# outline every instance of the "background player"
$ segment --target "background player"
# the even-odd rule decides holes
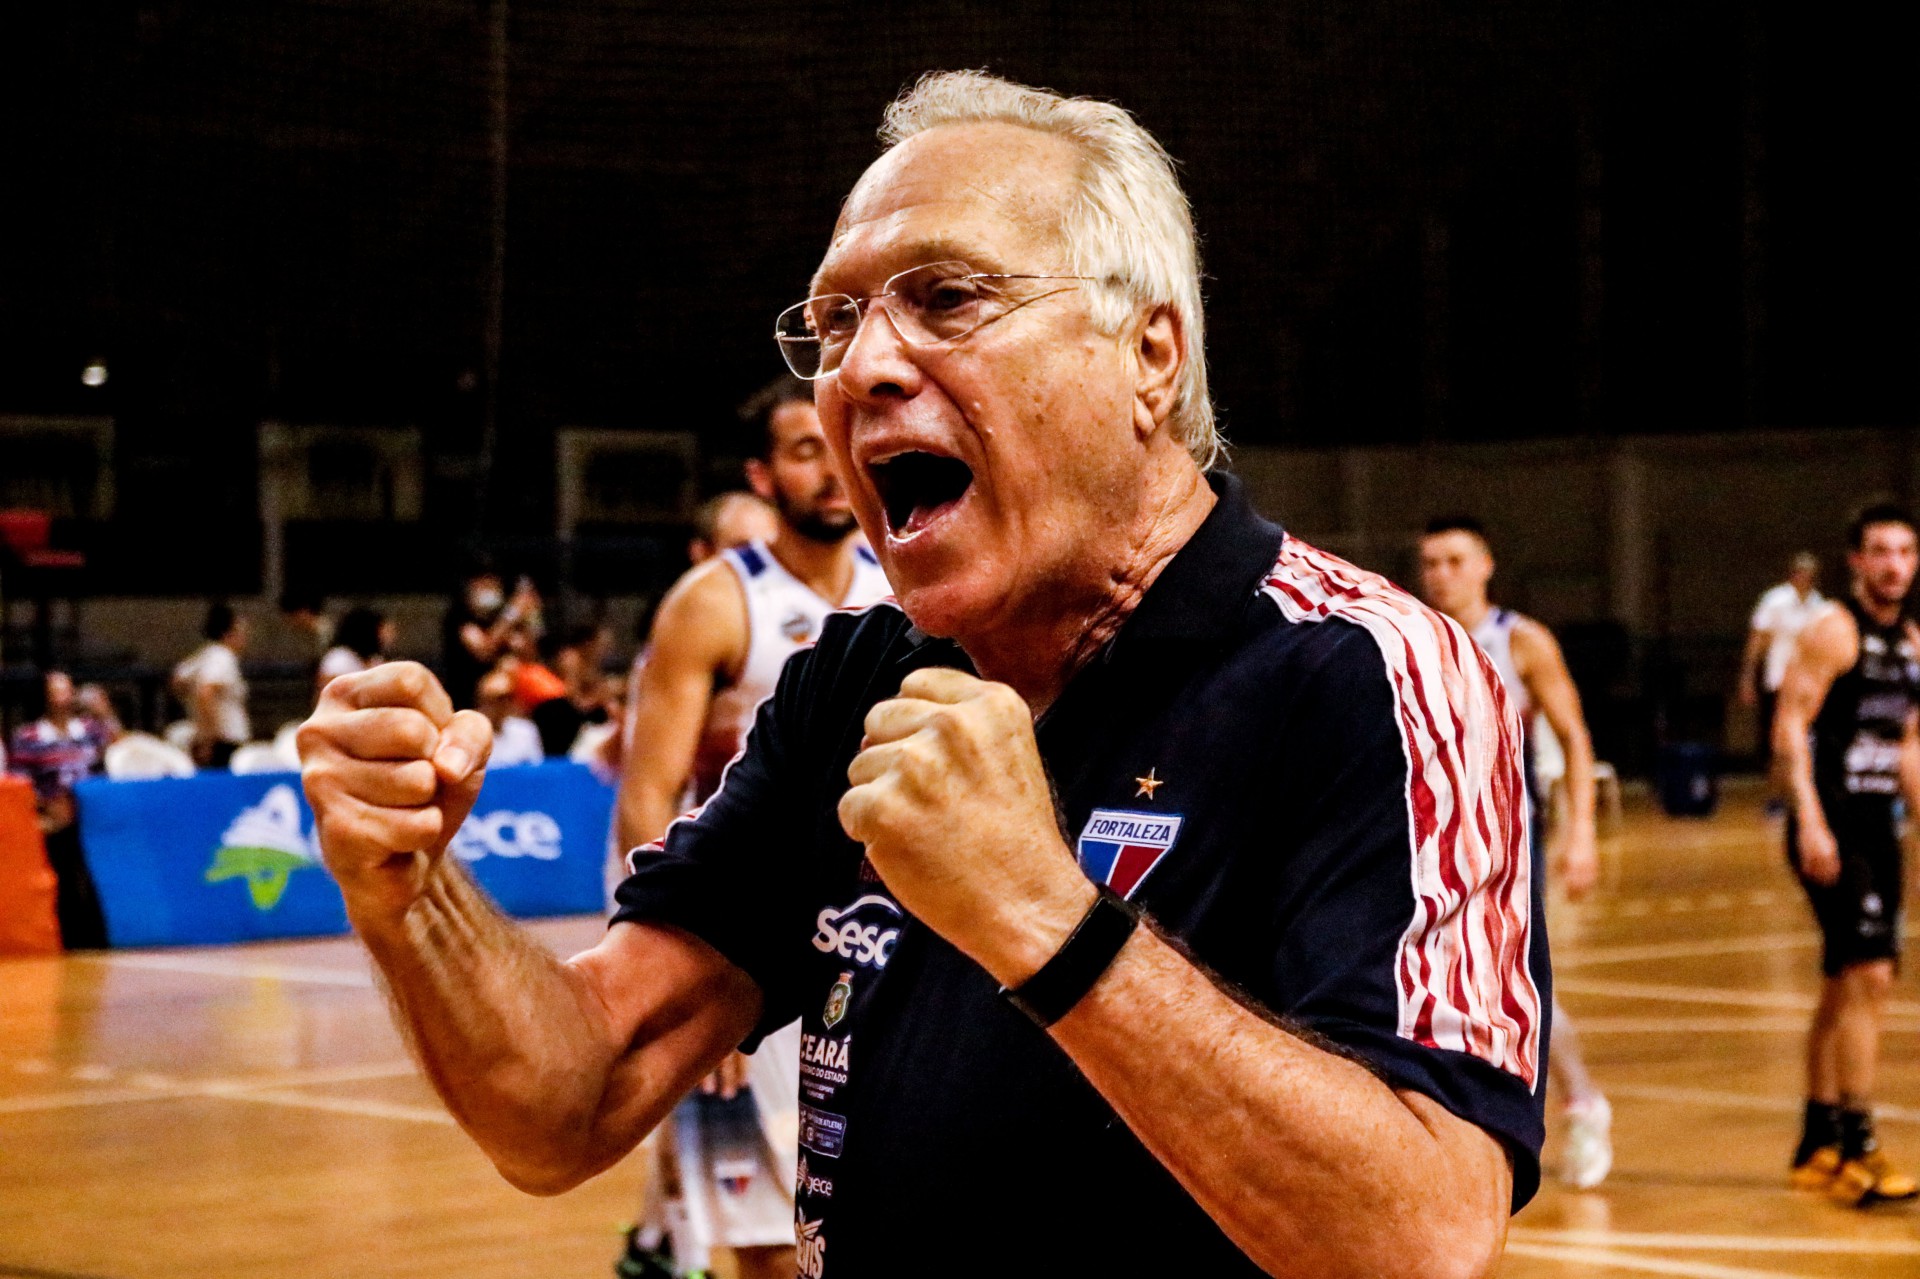
[[[1544,803],[1534,776],[1532,735],[1536,712],[1545,716],[1565,755],[1567,807],[1556,868],[1567,895],[1577,900],[1593,888],[1598,872],[1595,827],[1594,753],[1575,687],[1553,634],[1538,621],[1490,603],[1488,586],[1495,564],[1484,529],[1468,516],[1432,520],[1420,543],[1420,590],[1427,603],[1461,623],[1492,659],[1529,732],[1526,767],[1536,849],[1544,846]],[[1549,1075],[1562,1084],[1569,1130],[1561,1177],[1574,1188],[1589,1189],[1603,1182],[1612,1164],[1610,1105],[1588,1071],[1572,1025],[1555,999],[1549,1050]]]
[[[776,510],[766,501],[751,492],[733,490],[716,495],[703,503],[695,513],[694,532],[688,543],[689,562],[696,566],[728,550],[752,541],[770,542],[778,538],[780,526]]]
[[[1824,982],[1807,1043],[1808,1095],[1802,1139],[1794,1155],[1791,1183],[1856,1205],[1916,1197],[1920,1184],[1893,1168],[1875,1141],[1868,1101],[1875,1083],[1882,1010],[1893,980],[1900,944],[1902,859],[1895,802],[1920,803],[1920,740],[1915,711],[1920,705],[1920,632],[1902,615],[1919,556],[1912,516],[1898,506],[1869,506],[1848,528],[1850,593],[1805,627],[1786,669],[1776,713],[1774,747],[1791,790],[1787,848],[1822,930]]]
[[[1757,727],[1761,757],[1770,762],[1773,718],[1785,670],[1801,631],[1830,604],[1817,589],[1820,565],[1817,556],[1802,550],[1790,559],[1786,579],[1763,592],[1753,612],[1737,684],[1740,703],[1757,709]],[[1778,812],[1777,801],[1770,801],[1770,811]]]
[[[689,570],[662,601],[633,698],[631,729],[616,807],[617,836],[623,850],[657,840],[674,818],[712,793],[727,762],[738,752],[757,705],[770,693],[787,658],[815,639],[827,614],[839,607],[863,606],[888,594],[886,579],[858,532],[850,504],[830,464],[809,386],[789,376],[763,390],[743,411],[757,424],[759,455],[747,461],[747,480],[777,515],[775,535],[731,548]],[[683,1267],[702,1268],[712,1246],[732,1246],[744,1277],[794,1274],[792,1185],[797,1161],[797,1029],[771,1036],[751,1060],[737,1053],[674,1115],[673,1161],[683,1203],[674,1220],[674,1259]],[[658,1221],[630,1243],[625,1273],[641,1275]]]

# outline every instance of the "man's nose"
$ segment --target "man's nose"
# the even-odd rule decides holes
[[[861,324],[844,354],[836,374],[843,394],[856,401],[865,402],[887,398],[911,398],[919,389],[920,371],[884,299],[875,299],[869,306]]]

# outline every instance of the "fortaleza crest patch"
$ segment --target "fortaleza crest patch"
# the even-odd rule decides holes
[[[1077,857],[1084,872],[1097,884],[1104,884],[1127,899],[1175,843],[1183,819],[1181,815],[1140,811],[1095,809],[1077,840]]]

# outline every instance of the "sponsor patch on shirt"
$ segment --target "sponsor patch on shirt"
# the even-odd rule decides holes
[[[799,1144],[809,1150],[830,1158],[838,1158],[843,1148],[847,1121],[845,1116],[822,1110],[802,1103],[800,1109]]]
[[[1128,810],[1094,809],[1077,841],[1077,856],[1082,869],[1095,883],[1106,885],[1124,897],[1131,897],[1137,887],[1173,846],[1183,820],[1182,815]]]

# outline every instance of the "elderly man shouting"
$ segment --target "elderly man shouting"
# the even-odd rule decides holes
[[[803,1020],[797,1238],[801,1274],[839,1278],[956,1273],[1482,1275],[1498,1262],[1508,1213],[1537,1186],[1546,975],[1526,839],[1517,723],[1489,666],[1460,629],[1387,584],[1258,519],[1231,478],[1206,473],[1219,451],[1206,392],[1196,249],[1187,207],[1164,151],[1122,110],[967,73],[928,77],[888,110],[881,156],[849,195],[808,299],[779,317],[775,334],[794,372],[813,381],[826,437],[899,601],[831,618],[817,646],[791,659],[713,799],[632,857],[612,927],[598,947],[561,963],[500,918],[443,848],[479,789],[489,736],[418,668],[394,664],[337,681],[301,738],[323,848],[427,1071],[456,1117],[516,1186],[562,1191],[618,1161],[726,1052],[798,1017]]]

